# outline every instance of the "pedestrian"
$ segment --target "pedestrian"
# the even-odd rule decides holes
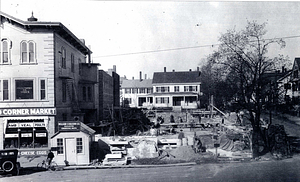
[[[54,154],[50,149],[47,157],[48,165],[49,168],[50,166],[50,165],[54,157]]]
[[[180,139],[180,145],[182,145],[182,139],[185,138],[184,134],[182,129],[181,129],[179,134],[178,135],[178,139]]]

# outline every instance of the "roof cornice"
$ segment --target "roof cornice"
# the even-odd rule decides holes
[[[52,27],[53,31],[58,30],[58,34],[66,34],[74,41],[75,41],[78,46],[82,48],[78,49],[85,54],[90,54],[93,52],[78,38],[66,27],[61,23],[59,22],[50,22],[32,21],[24,21],[7,14],[1,11],[0,12],[0,18],[4,17],[8,22],[13,24],[17,24],[21,27],[23,27],[28,30],[29,29],[35,27],[40,28],[51,29]]]

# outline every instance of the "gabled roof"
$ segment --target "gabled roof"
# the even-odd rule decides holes
[[[146,79],[142,80],[123,80],[122,83],[121,88],[152,88],[152,79]]]
[[[298,69],[300,65],[300,58],[295,58],[294,63],[294,66],[297,66],[295,64],[297,64]]]
[[[200,83],[200,78],[201,72],[199,71],[194,71],[178,72],[172,71],[174,72],[155,72],[153,76],[153,84],[158,84],[165,83],[163,84],[170,83],[191,83]]]
[[[10,23],[14,25],[22,28],[30,32],[37,32],[41,31],[50,30],[54,31],[64,38],[66,40],[83,53],[85,54],[92,53],[90,49],[79,39],[68,29],[61,23],[59,22],[51,22],[31,21],[23,21],[7,14],[1,11],[0,12],[0,21],[5,20]]]

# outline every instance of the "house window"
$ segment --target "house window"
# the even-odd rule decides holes
[[[131,93],[131,89],[130,88],[126,88],[125,90],[125,94],[130,94]]]
[[[27,43],[26,42],[22,42],[21,47],[22,62],[23,63],[27,63],[28,62],[27,55]]]
[[[33,99],[33,80],[15,80],[16,95],[16,99]]]
[[[156,101],[157,104],[162,103],[169,103],[169,97],[158,97],[157,96]]]
[[[33,42],[29,42],[29,63],[34,63],[34,43]]]
[[[179,86],[174,86],[174,92],[179,92]]]
[[[88,89],[88,101],[92,101],[92,88],[91,87],[87,87]]]
[[[86,87],[82,87],[82,93],[83,101],[86,101]]]
[[[81,59],[78,59],[79,67],[79,75],[82,75],[82,70]]]
[[[62,47],[61,50],[61,68],[67,69],[66,68],[66,51],[64,47]]]
[[[76,149],[77,153],[83,153],[83,145],[82,138],[76,138]]]
[[[2,41],[2,48],[1,63],[4,64],[8,64],[9,62],[9,46],[8,46],[9,44],[7,40],[6,39]]]
[[[3,80],[3,88],[2,86],[3,90],[3,100],[9,100],[9,84],[8,80]]]
[[[75,101],[75,88],[73,82],[72,85],[72,101]]]
[[[132,91],[132,93],[137,93],[137,88],[133,88]]]
[[[156,92],[161,92],[161,87],[156,87]]]
[[[145,93],[145,88],[140,88],[139,91],[139,93]]]
[[[153,93],[153,88],[147,88],[147,93]]]
[[[74,56],[73,52],[71,55],[71,72],[73,72],[74,74],[75,69]]]
[[[62,102],[66,102],[67,92],[67,85],[66,81],[63,81],[62,84]]]
[[[46,91],[45,80],[40,80],[40,100],[45,100],[46,98]]]
[[[294,78],[298,78],[298,70],[295,70],[293,76],[294,74]]]
[[[63,139],[61,138],[57,138],[57,154],[63,154],[64,153],[63,150]]]
[[[36,62],[35,59],[35,43],[30,41],[30,42],[23,41],[21,44],[21,63],[27,64],[29,63],[31,64]]]

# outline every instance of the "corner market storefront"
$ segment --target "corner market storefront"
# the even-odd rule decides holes
[[[50,137],[54,134],[55,126],[55,122],[56,108],[17,108],[13,109],[9,108],[10,109],[0,109],[0,133],[3,135],[0,135],[0,149],[19,149],[19,155],[47,155],[47,152],[51,146],[50,145]]]

